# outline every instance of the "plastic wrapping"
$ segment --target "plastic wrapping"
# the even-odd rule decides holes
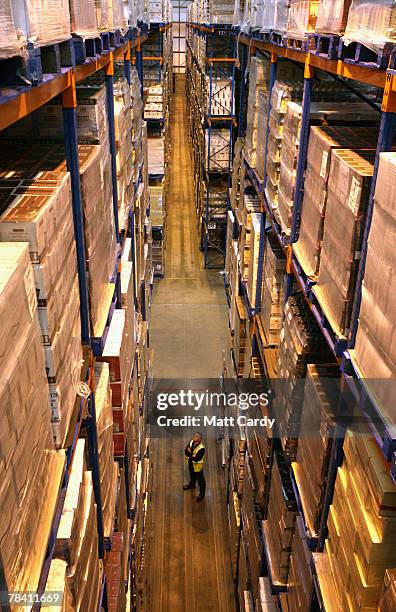
[[[23,31],[28,40],[38,45],[44,45],[63,41],[70,37],[71,29],[70,23],[69,4],[68,0],[25,0],[25,15],[21,15],[18,10],[18,21],[14,11],[14,17],[16,25]]]
[[[97,35],[98,32],[97,27],[95,0],[69,0],[71,24],[71,31],[83,37],[90,37]]]
[[[96,12],[97,26],[100,31],[110,31],[113,27],[113,13],[112,4],[111,0],[95,0]]]
[[[299,36],[303,36],[307,33],[313,32],[315,31],[318,9],[319,0],[291,0],[290,3],[289,20],[287,29],[290,34]]]
[[[256,158],[256,172],[262,179],[264,175],[265,155],[267,137],[268,113],[270,100],[268,92],[261,92],[259,95],[259,102],[257,126],[257,132],[264,137],[258,139],[257,143]]]
[[[16,24],[15,25],[11,4],[11,0],[2,0],[0,4],[0,59],[3,59],[21,55],[23,51],[25,40],[20,31],[18,31]]]
[[[284,284],[285,258],[284,253],[279,244],[274,236],[268,235],[265,245],[263,264],[261,303],[260,316],[266,335],[269,344],[279,345],[283,316],[284,294]]]
[[[274,20],[273,29],[284,34],[287,30],[288,26],[290,5],[290,0],[275,0],[274,5]]]
[[[316,27],[316,32],[327,34],[343,34],[347,23],[348,15],[352,0],[320,0],[319,3],[318,13]]]
[[[358,42],[363,44],[375,53],[380,53],[384,46],[387,42],[396,43],[396,4],[395,0],[353,0],[350,8],[346,30],[345,29],[344,43],[348,45],[352,42]]]

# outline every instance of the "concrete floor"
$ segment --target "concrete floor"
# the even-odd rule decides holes
[[[220,444],[213,434],[204,436],[207,452],[205,470],[207,493],[205,500],[198,504],[195,499],[197,492],[181,490],[187,479],[183,450],[192,432],[183,430],[179,436],[151,440],[150,448],[153,483],[150,506],[153,513],[153,545],[150,554],[150,575],[148,579],[150,594],[150,612],[235,612],[234,588],[231,573],[228,525],[225,498],[225,480],[223,470],[220,466]],[[175,95],[172,137],[172,159],[170,197],[168,201],[166,277],[155,284],[150,333],[150,344],[154,351],[154,379],[184,379],[185,384],[190,379],[218,379],[222,368],[222,350],[226,346],[227,330],[227,312],[223,283],[219,271],[204,271],[203,258],[199,250],[194,198],[194,188],[188,139],[185,95],[183,89]]]

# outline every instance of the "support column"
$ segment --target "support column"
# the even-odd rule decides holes
[[[124,55],[124,74],[128,84],[130,87],[131,81],[131,48],[130,41],[128,41],[128,45],[127,50]]]
[[[141,85],[141,97],[143,101],[143,62],[142,53],[141,38],[139,33],[138,38],[138,40],[136,48],[136,66]]]
[[[246,73],[247,68],[249,59],[249,53],[248,49],[246,45],[242,44],[240,47],[240,81],[239,104],[238,127],[238,137],[243,137],[246,132],[246,103],[247,97],[246,86],[247,82]]]
[[[306,163],[308,147],[310,126],[310,115],[312,95],[313,77],[314,69],[309,63],[310,58],[309,53],[305,64],[304,79],[304,92],[302,106],[302,114],[301,129],[297,170],[292,216],[291,237],[291,243],[296,242],[298,238],[299,229],[303,196]]]
[[[64,134],[64,140],[66,155],[67,168],[71,176],[72,203],[73,213],[74,233],[76,245],[77,266],[79,286],[80,302],[81,330],[82,340],[84,344],[90,344],[90,324],[86,264],[85,243],[83,217],[83,209],[80,182],[80,178],[76,113],[77,102],[74,73],[72,75],[72,85],[62,93],[62,103]]]

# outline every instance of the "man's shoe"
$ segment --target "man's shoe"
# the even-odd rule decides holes
[[[202,501],[203,500],[205,496],[203,495],[198,495],[197,499],[195,500],[198,502]]]
[[[183,490],[187,490],[195,488],[196,487],[190,484],[188,484],[183,486]]]

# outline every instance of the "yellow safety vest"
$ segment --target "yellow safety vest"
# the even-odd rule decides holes
[[[192,460],[194,471],[195,472],[199,472],[203,470],[203,465],[204,461],[203,457],[201,460],[196,462]],[[193,450],[192,453],[192,458],[195,458],[199,450],[204,449],[206,448],[204,446],[201,441]],[[189,445],[190,450],[193,444],[193,441],[191,441]]]

